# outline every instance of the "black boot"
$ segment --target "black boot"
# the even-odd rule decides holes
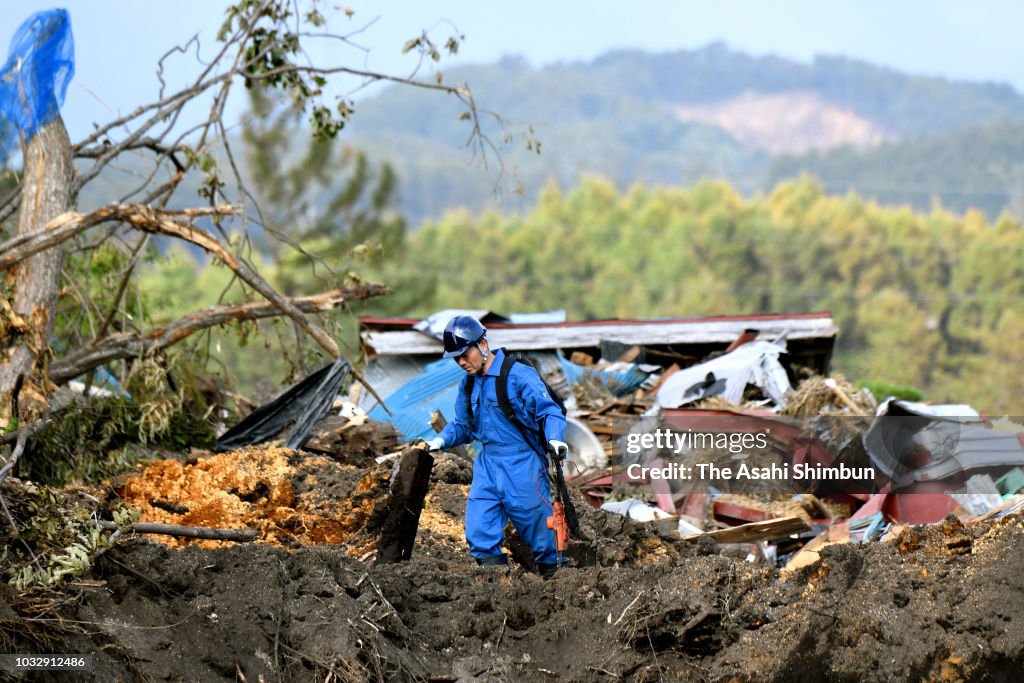
[[[508,556],[502,552],[501,554],[480,558],[476,558],[476,561],[479,566],[508,566]]]
[[[559,564],[555,563],[537,563],[538,572],[542,579],[547,580],[552,579],[559,567]]]

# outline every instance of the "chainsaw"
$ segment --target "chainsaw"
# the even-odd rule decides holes
[[[556,549],[559,554],[559,563],[561,563],[561,555],[568,547],[570,543],[570,536],[580,540],[581,536],[576,510],[569,495],[563,472],[561,459],[549,445],[547,449],[549,464],[548,475],[551,482],[552,496],[552,515],[547,518],[546,523],[547,528],[555,532]]]

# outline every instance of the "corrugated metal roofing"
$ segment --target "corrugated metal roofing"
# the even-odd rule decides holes
[[[415,356],[393,355],[391,356],[380,356],[370,361],[362,372],[363,376],[373,389],[387,402],[389,397],[413,379],[420,375],[430,361],[431,356]],[[357,402],[358,407],[368,412],[379,404],[369,391],[362,390],[359,395]]]
[[[701,317],[675,318],[622,319],[616,318],[555,323],[530,323],[536,326],[581,327],[591,326],[648,324],[661,325],[672,325],[680,323],[697,323],[731,321],[746,321],[757,322],[761,321],[798,320],[832,317],[830,310],[806,313],[786,314],[773,313],[769,314],[725,315]],[[371,328],[378,325],[389,327],[404,327],[413,328],[421,319],[402,317],[360,316],[359,321],[362,326]],[[527,324],[505,322],[490,322],[490,327],[499,328],[522,327]]]
[[[467,374],[457,364],[448,359],[440,359],[426,365],[422,373],[384,399],[394,416],[389,416],[379,405],[368,413],[372,419],[393,424],[406,440],[417,438],[433,439],[434,432],[430,425],[431,414],[438,409],[449,421],[453,416],[459,381]]]
[[[565,323],[567,319],[566,311],[562,309],[543,312],[523,313],[513,313],[509,315],[509,319],[512,324],[520,325],[525,324],[558,324]]]
[[[608,321],[597,323],[573,323],[542,325],[488,325],[488,338],[492,346],[505,346],[519,351],[555,349],[569,347],[599,346],[605,340],[632,345],[644,345],[730,343],[757,321],[758,338],[770,342],[781,335],[790,340],[820,340],[831,347],[838,330],[829,314],[785,316],[747,316],[732,318],[693,319],[681,321]],[[363,342],[379,355],[427,353],[440,353],[442,347],[440,342],[424,334],[411,330],[375,331],[371,323],[361,334]]]
[[[533,362],[541,374],[546,376],[556,372],[562,369],[560,353],[553,352],[532,352],[524,354]]]

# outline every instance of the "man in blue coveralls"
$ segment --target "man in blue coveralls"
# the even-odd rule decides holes
[[[504,357],[502,348],[492,352],[485,337],[486,329],[472,316],[458,316],[449,321],[444,332],[444,358],[453,358],[470,375],[475,377],[470,394],[471,416],[467,410],[466,389],[469,377],[462,379],[455,405],[455,417],[436,438],[426,443],[430,450],[448,449],[477,440],[484,446],[474,462],[472,483],[467,503],[465,526],[470,553],[480,565],[507,565],[508,559],[502,550],[505,522],[510,519],[520,535],[530,547],[541,575],[548,578],[557,570],[559,563],[553,531],[547,528],[546,521],[552,510],[542,437],[557,457],[566,457],[569,447],[563,442],[566,421],[561,409],[548,394],[545,385],[534,368],[524,363],[513,363],[507,377],[507,393],[516,418],[527,429],[522,431],[507,419],[498,402],[496,387]],[[533,444],[526,442],[534,430],[538,433]]]

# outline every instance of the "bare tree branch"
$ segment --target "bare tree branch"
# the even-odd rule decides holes
[[[196,217],[234,214],[238,212],[237,208],[229,206],[189,209],[178,211],[162,211],[139,205],[110,205],[85,215],[75,212],[65,212],[52,220],[41,230],[13,237],[0,245],[0,271],[6,270],[33,255],[58,245],[88,229],[107,222],[120,221],[132,224],[160,219],[171,223],[172,216],[191,219]],[[180,226],[186,231],[188,226]]]
[[[128,532],[142,534],[154,534],[223,541],[248,542],[256,540],[260,534],[257,530],[245,529],[234,529],[188,526],[175,525],[147,522],[134,522],[127,528]],[[117,526],[112,522],[104,520],[98,520],[98,526],[103,530],[116,530]]]
[[[299,40],[310,36],[298,3],[287,0],[246,0],[231,7],[212,60],[200,60],[198,36],[161,57],[156,77],[160,85],[157,99],[101,127],[73,148],[74,157],[92,162],[70,182],[71,207],[79,191],[126,151],[152,151],[152,169],[139,175],[122,201],[85,215],[70,211],[48,221],[40,217],[18,236],[0,244],[0,275],[29,258],[79,237],[92,227],[106,225],[80,249],[94,249],[101,244],[131,257],[118,282],[106,283],[101,309],[89,295],[90,277],[75,291],[85,316],[94,340],[90,348],[77,350],[49,365],[49,375],[59,382],[112,360],[162,349],[196,332],[217,325],[285,314],[292,319],[294,334],[304,343],[303,333],[310,336],[333,357],[341,355],[337,344],[319,324],[304,315],[385,293],[381,285],[342,289],[311,297],[285,298],[259,274],[247,230],[261,223],[266,234],[306,257],[316,278],[324,276],[320,266],[335,274],[323,257],[303,249],[301,241],[267,223],[260,202],[245,186],[228,139],[223,118],[229,95],[237,95],[239,81],[274,88],[286,93],[307,112],[313,109],[309,121],[316,139],[332,138],[348,120],[352,104],[342,95],[334,107],[323,89],[332,75],[353,77],[365,87],[370,83],[389,82],[456,96],[464,106],[471,128],[467,143],[486,160],[498,151],[482,131],[477,106],[468,87],[416,79],[417,69],[408,78],[330,63],[315,66]],[[122,243],[126,226],[146,234],[161,234],[195,244],[229,267],[233,275],[266,300],[247,304],[223,304],[199,311],[152,332],[126,331],[106,336],[123,305],[144,241],[131,246]],[[190,54],[193,48],[201,65],[196,76],[168,96],[163,64],[172,53]],[[211,204],[210,208],[168,211],[164,208],[189,174],[204,176],[201,193]],[[242,215],[241,241],[236,243],[218,220],[214,230],[204,230],[191,223],[198,216]],[[15,213],[24,200],[18,188],[0,204],[0,220]],[[217,203],[250,200],[260,221],[249,221],[244,208]],[[425,54],[439,58],[425,32],[420,40],[421,63]],[[239,199],[224,194],[233,174]],[[18,269],[18,285],[25,273]]]
[[[137,243],[132,252],[131,259],[121,276],[109,309],[107,313],[104,317],[98,329],[94,334],[94,338],[99,338],[105,335],[118,310],[121,299],[123,296],[142,250],[148,241],[148,235],[143,235]]]
[[[236,258],[211,234],[201,229],[174,221],[166,217],[166,213],[141,207],[139,211],[132,212],[123,218],[125,222],[140,230],[172,236],[199,246],[215,256],[236,273],[245,282],[266,298],[275,303],[281,312],[291,318],[327,351],[334,358],[340,357],[340,350],[334,340],[319,326],[309,320],[302,312],[276,291],[246,262]]]
[[[86,216],[72,212],[66,212],[49,223],[43,230],[15,237],[0,245],[0,270],[4,270],[32,255],[53,247],[89,228],[102,223],[117,220],[144,232],[161,234],[178,238],[202,248],[219,259],[265,298],[275,303],[281,312],[291,318],[335,359],[341,354],[336,342],[319,326],[312,322],[278,293],[246,262],[235,258],[216,237],[204,230],[172,220],[172,215],[193,218],[206,215],[220,215],[238,213],[238,208],[225,206],[174,211],[159,210],[149,207],[134,205],[122,206],[116,205],[100,209]]]
[[[251,303],[217,305],[194,312],[168,325],[156,329],[144,336],[128,333],[117,333],[100,340],[91,347],[52,361],[49,368],[50,380],[60,384],[100,366],[115,360],[146,355],[166,348],[197,332],[218,325],[280,316],[280,308],[272,302],[250,302]],[[365,284],[309,296],[288,298],[289,305],[304,313],[321,313],[349,303],[383,295],[389,291],[386,286],[374,284]]]

